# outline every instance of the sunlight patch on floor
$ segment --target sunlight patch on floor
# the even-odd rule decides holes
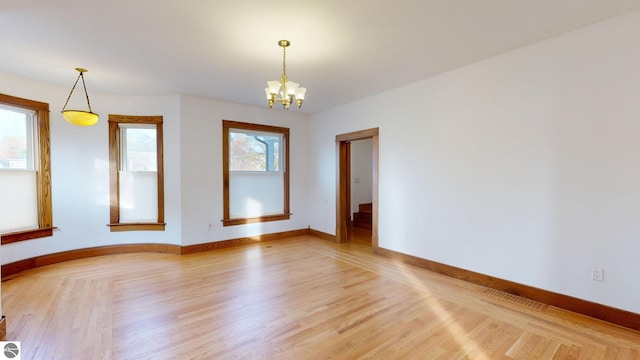
[[[445,328],[456,342],[459,348],[463,350],[466,356],[473,355],[473,359],[484,360],[492,360],[480,347],[476,341],[471,338],[467,332],[442,304],[438,297],[433,294],[425,284],[424,281],[419,279],[409,271],[404,264],[396,260],[393,263],[402,275],[406,277],[412,285],[414,289],[418,291],[428,302],[431,311],[443,323]]]

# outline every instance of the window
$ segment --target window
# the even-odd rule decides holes
[[[162,129],[162,116],[139,116],[109,115],[110,179],[110,225],[111,231],[152,230],[165,230],[164,205]]]
[[[289,128],[252,124],[223,120],[223,193],[224,211],[223,226],[269,221],[290,219],[289,202]]]
[[[1,243],[6,244],[31,239],[52,236],[52,219],[49,128],[49,104],[0,94],[0,200],[0,225]]]

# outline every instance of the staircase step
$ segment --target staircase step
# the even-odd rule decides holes
[[[372,214],[370,213],[366,213],[358,212],[353,214],[353,222],[356,223],[371,224],[372,222]]]
[[[364,213],[372,213],[372,203],[366,203],[362,204],[359,204],[358,209],[359,207],[359,212]]]

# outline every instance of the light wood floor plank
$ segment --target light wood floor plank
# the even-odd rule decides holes
[[[454,279],[372,254],[369,244],[361,238],[346,244],[334,244],[311,236],[179,256],[167,254],[119,254],[76,260],[30,270],[3,282],[3,306],[7,319],[8,339],[22,341],[22,359],[379,359],[640,359],[640,333],[559,309]]]

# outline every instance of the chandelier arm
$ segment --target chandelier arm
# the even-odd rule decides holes
[[[72,88],[70,93],[69,94],[62,111],[64,111],[65,110],[68,103],[79,80],[82,75],[82,73],[80,73],[77,78]],[[83,78],[83,82],[84,84],[84,80]],[[86,94],[86,90],[85,88],[85,92]]]
[[[80,76],[82,79],[83,86],[89,110],[89,112],[93,112],[92,111],[89,99],[88,94],[86,87],[85,81],[83,76],[83,72],[80,72]]]

